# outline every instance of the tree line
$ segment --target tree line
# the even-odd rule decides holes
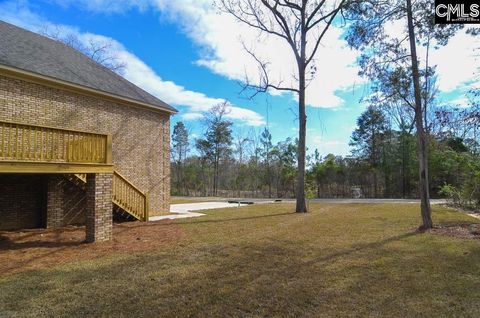
[[[233,123],[224,116],[228,113],[228,103],[223,103],[212,108],[203,119],[204,135],[192,140],[183,122],[176,122],[172,136],[172,195],[283,198],[295,198],[297,191],[297,174],[298,141],[292,137],[275,143],[268,128],[241,133],[233,131]],[[308,198],[419,198],[418,175],[418,156],[413,109],[383,105],[371,105],[357,118],[357,126],[352,133],[350,141],[351,154],[347,156],[328,154],[321,155],[318,150],[308,151],[306,158],[306,194]],[[445,106],[432,107],[427,115],[427,140],[429,155],[428,165],[430,170],[429,189],[434,197],[447,197],[459,204],[471,207],[480,207],[480,105],[472,93],[472,106],[462,109]]]

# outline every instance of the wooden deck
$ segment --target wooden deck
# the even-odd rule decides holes
[[[11,122],[0,121],[0,173],[101,173],[113,173],[112,152],[112,137],[108,135],[50,127]]]
[[[83,184],[87,182],[86,174],[95,173],[113,173],[112,196],[112,202],[120,208],[138,220],[149,221],[148,195],[140,190],[131,182],[114,169],[112,157],[112,135],[107,135],[75,130],[10,122],[0,121],[0,173],[19,174],[58,174],[75,175]]]

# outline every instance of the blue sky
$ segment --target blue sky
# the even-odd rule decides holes
[[[293,95],[273,93],[259,95],[253,101],[239,95],[241,81],[246,73],[253,79],[258,74],[256,66],[241,49],[241,41],[254,48],[259,55],[272,61],[271,68],[272,77],[291,84],[292,56],[278,40],[258,36],[255,32],[237,24],[230,17],[218,14],[212,7],[210,0],[117,0],[0,0],[0,19],[37,32],[46,26],[68,33],[74,33],[83,41],[108,41],[114,44],[111,48],[113,54],[126,63],[124,77],[177,108],[180,113],[172,118],[172,126],[179,120],[184,121],[194,137],[202,133],[200,121],[201,115],[216,103],[226,99],[233,105],[229,116],[235,123],[235,135],[247,136],[254,131],[259,131],[268,124],[275,142],[297,135],[296,102]],[[322,156],[331,153],[344,155],[349,153],[348,142],[358,116],[366,107],[358,102],[367,92],[368,83],[357,76],[358,69],[355,63],[356,53],[349,49],[341,38],[342,30],[333,27],[317,57],[318,76],[311,82],[307,97],[308,134],[307,138],[309,150],[318,148]],[[440,100],[465,106],[464,92],[474,83],[473,69],[478,64],[472,49],[479,46],[463,33],[456,36],[447,46],[431,54],[431,61],[438,63]],[[392,25],[392,32],[398,32],[402,25]]]

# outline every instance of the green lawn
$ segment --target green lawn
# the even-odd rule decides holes
[[[478,317],[480,312],[480,241],[414,232],[419,223],[419,214],[417,205],[312,205],[312,213],[302,215],[291,213],[294,205],[276,204],[210,211],[206,217],[185,220],[164,226],[180,226],[184,234],[180,241],[159,247],[153,251],[98,259],[0,278],[0,317],[96,317],[100,316],[133,317],[422,317]],[[439,207],[434,207],[434,222],[444,224],[476,221],[468,216]]]

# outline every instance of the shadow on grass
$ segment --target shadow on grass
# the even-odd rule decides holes
[[[273,218],[295,213],[274,214],[224,218],[232,215],[213,214],[211,219],[191,219],[179,224],[215,223],[211,226],[188,232],[197,238],[212,232],[209,242],[191,240],[185,245],[176,244],[144,253],[134,253],[35,272],[20,274],[0,280],[0,312],[8,312],[15,316],[70,316],[74,317],[95,316],[184,317],[314,317],[345,317],[349,316],[408,317],[477,316],[479,308],[480,247],[476,241],[457,240],[409,231],[386,229],[381,224],[371,225],[372,233],[363,233],[364,226],[356,227],[354,218],[348,233],[340,229],[327,233],[328,224],[312,223],[310,228],[302,227],[309,233],[294,233],[299,223],[282,224],[281,230],[271,230],[275,222],[258,222],[257,226],[242,233],[245,239],[239,240],[237,228],[218,226],[223,222]],[[149,226],[170,226],[178,222],[168,223],[138,224],[148,230]],[[411,222],[400,222],[399,226],[411,227]],[[264,223],[268,223],[266,233],[262,233]],[[335,239],[340,235],[345,235],[347,240]],[[312,240],[305,240],[305,235],[312,235]]]
[[[0,309],[32,316],[39,313],[53,316],[118,315],[154,317],[159,315],[167,317],[174,316],[214,317],[277,316],[287,317],[314,316],[320,312],[325,316],[386,315],[391,317],[416,315],[415,308],[424,299],[434,317],[436,313],[452,314],[451,302],[459,305],[459,315],[471,313],[472,299],[479,296],[478,292],[471,292],[475,276],[452,272],[452,268],[465,265],[473,275],[480,275],[480,255],[478,247],[472,249],[469,259],[461,259],[449,253],[440,242],[426,248],[417,250],[414,242],[404,240],[413,237],[418,233],[403,233],[376,242],[361,244],[333,253],[328,253],[323,249],[303,249],[297,242],[283,239],[253,242],[239,246],[223,243],[135,255],[103,263],[97,262],[86,264],[72,268],[18,275],[0,285],[4,292],[0,299]],[[405,241],[405,249],[392,254],[392,248],[384,245],[400,241]],[[447,287],[449,303],[436,302],[432,304],[431,299],[443,299]],[[29,286],[29,293],[20,293],[22,287]],[[434,258],[429,254],[432,247],[436,249]],[[71,294],[71,288],[76,290],[74,298]],[[49,306],[44,308],[40,305],[48,302]],[[319,254],[312,260],[311,253]],[[458,285],[450,286],[452,279]],[[461,284],[466,285],[464,294]],[[402,274],[405,279],[398,279]]]
[[[416,231],[412,232],[406,233],[388,238],[377,242],[368,243],[364,244],[357,244],[353,245],[353,248],[344,250],[327,255],[316,258],[309,261],[305,264],[312,264],[318,262],[322,262],[335,260],[336,258],[341,257],[347,256],[353,253],[360,252],[364,250],[371,249],[377,249],[382,247],[386,244],[405,239],[417,235],[421,235],[421,232]]]
[[[271,214],[265,215],[251,216],[241,217],[227,218],[208,220],[204,220],[196,218],[195,219],[191,219],[183,223],[186,224],[192,224],[213,223],[223,223],[235,221],[250,220],[269,218],[274,218],[280,216],[293,215],[298,213],[292,212],[288,212],[286,213]],[[305,214],[299,214],[302,215],[307,215]]]
[[[0,237],[0,250],[20,250],[32,248],[53,248],[68,247],[77,246],[83,243],[82,242],[72,241],[74,242],[69,242],[58,240],[60,241],[43,241],[39,240],[23,242],[16,242],[11,240],[11,239],[7,237],[3,239],[3,241]]]

